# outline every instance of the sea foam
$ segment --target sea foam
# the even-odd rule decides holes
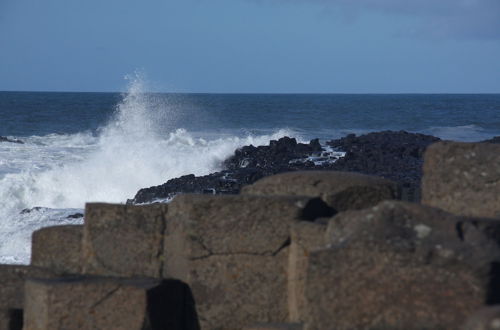
[[[4,144],[0,145],[2,160],[0,164],[0,199],[2,203],[0,210],[0,263],[28,263],[30,255],[30,238],[33,231],[42,227],[60,224],[81,224],[83,219],[68,218],[72,213],[81,212],[86,202],[100,202],[123,203],[141,188],[163,183],[169,179],[187,174],[204,175],[221,169],[222,161],[243,145],[262,145],[283,136],[295,136],[294,131],[280,130],[268,135],[252,136],[230,136],[216,137],[211,133],[209,139],[194,135],[177,125],[175,107],[159,106],[153,94],[145,93],[142,80],[137,78],[131,80],[129,89],[110,120],[95,133],[85,132],[68,135],[53,134],[46,136],[18,137],[26,142],[18,145]],[[22,215],[20,211],[36,206],[44,207]]]

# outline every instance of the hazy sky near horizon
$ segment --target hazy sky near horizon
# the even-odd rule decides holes
[[[361,93],[500,93],[500,0],[141,0],[45,0],[0,0],[0,90],[59,91],[122,91],[126,85],[124,76],[138,70],[145,73],[154,91],[192,92]]]

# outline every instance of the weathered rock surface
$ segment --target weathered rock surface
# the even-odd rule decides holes
[[[45,227],[34,232],[32,236],[32,244],[31,263],[32,265],[50,269],[60,274],[80,274],[82,269],[81,251],[83,232],[83,226],[79,225],[66,225],[64,226]]]
[[[330,214],[331,210],[325,205],[311,204],[315,199],[300,197],[231,195],[227,196],[192,195],[178,195],[169,206],[167,233],[165,240],[165,275],[182,280],[191,286],[196,301],[201,325],[203,329],[235,329],[259,322],[286,322],[288,317],[287,298],[287,281],[286,277],[291,225],[303,219],[311,220],[309,208],[313,205],[315,216]],[[324,210],[322,215],[318,210]]]
[[[252,326],[246,327],[242,330],[301,330],[303,329],[301,324],[291,323],[263,323],[261,324],[257,324]]]
[[[484,304],[494,294],[496,279],[491,277],[493,268],[499,257],[498,247],[470,222],[437,209],[404,202],[386,201],[372,208],[358,211],[348,211],[337,215],[330,220],[325,238],[328,248],[311,251],[309,255],[306,284],[306,329],[458,329],[472,312]]]
[[[72,278],[47,280],[29,279],[26,284],[25,298],[26,302],[24,321],[24,330],[33,330],[65,329],[69,330],[102,329],[123,329],[138,330],[181,329],[198,330],[199,326],[196,317],[194,302],[187,286],[179,281],[164,281],[148,279],[87,278],[86,278],[78,277]]]
[[[471,315],[467,320],[461,329],[464,330],[495,330],[500,329],[500,305],[484,307],[479,310]]]
[[[302,323],[306,317],[303,315],[307,312],[306,289],[305,290],[308,261],[310,252],[325,247],[325,242],[324,238],[327,227],[325,224],[301,221],[295,224],[291,227],[291,243],[289,251],[288,270],[287,277],[288,281],[287,285],[288,289],[288,301],[289,321]]]
[[[449,212],[464,216],[485,217],[500,217],[500,145],[488,143],[474,143],[440,142],[429,147],[425,155],[424,172],[422,183],[422,203],[443,209]]]
[[[24,144],[24,142],[18,139],[12,139],[2,136],[0,136],[0,143],[3,142],[8,142],[13,143]]]
[[[338,212],[353,209],[360,209],[373,206],[384,200],[390,199],[394,199],[398,197],[398,189],[395,183],[383,178],[354,173],[337,171],[300,171],[279,174],[272,176],[266,177],[251,185],[244,187],[241,192],[242,194],[265,195],[281,195],[319,197],[331,207]]]
[[[363,135],[358,137],[352,134],[340,139],[330,141],[326,143],[329,150],[319,144],[317,140],[313,140],[308,144],[297,143],[295,139],[285,137],[276,141],[271,141],[270,146],[245,146],[235,151],[234,155],[227,159],[223,165],[224,170],[204,176],[187,175],[179,178],[172,179],[161,185],[142,189],[127,203],[134,204],[147,203],[171,199],[176,193],[237,194],[243,186],[251,184],[264,177],[279,173],[300,170],[333,170],[355,172],[379,176],[389,179],[401,184],[403,188],[403,198],[407,200],[416,200],[420,199],[419,190],[421,176],[422,154],[426,147],[439,139],[431,136],[404,132],[385,131]],[[338,159],[333,150],[346,151],[345,157]]]
[[[24,283],[27,277],[33,277],[50,278],[56,276],[54,272],[50,270],[32,266],[12,265],[0,265],[0,310],[9,309],[22,309],[24,300]]]
[[[86,205],[82,250],[83,273],[88,274],[116,276],[140,276],[160,278],[164,260],[163,253],[163,243],[166,224],[167,204],[157,204],[142,206],[119,205],[94,203]]]

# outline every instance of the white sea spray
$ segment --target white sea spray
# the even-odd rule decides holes
[[[286,135],[293,136],[293,131],[279,130],[269,135],[251,136],[229,136],[205,138],[195,136],[184,129],[177,128],[175,107],[159,106],[153,94],[145,93],[142,80],[138,77],[132,77],[130,86],[121,103],[117,105],[114,117],[94,135],[89,132],[67,135],[32,136],[24,138],[25,144],[4,144],[0,145],[0,222],[0,263],[29,263],[31,232],[42,227],[60,224],[81,224],[83,219],[66,218],[71,214],[82,212],[85,202],[102,202],[123,203],[141,188],[160,184],[172,178],[187,174],[204,175],[221,169],[221,163],[239,147],[250,144],[262,145]],[[36,206],[44,207],[22,215],[20,211]]]

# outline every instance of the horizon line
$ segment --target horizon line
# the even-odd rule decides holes
[[[207,95],[211,94],[220,95],[500,95],[500,92],[194,92],[178,91],[180,92],[173,91],[169,92],[165,91],[157,91],[149,92],[147,91],[143,94],[182,94]],[[0,93],[68,93],[107,94],[127,94],[127,91],[75,91],[33,90],[0,90]]]

